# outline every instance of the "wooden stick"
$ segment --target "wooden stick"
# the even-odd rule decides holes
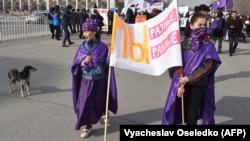
[[[182,94],[181,98],[182,112],[182,125],[186,124],[185,123],[184,112],[184,94]],[[181,89],[184,89],[184,84],[181,84]],[[183,77],[182,73],[180,76]]]
[[[181,96],[182,106],[182,125],[186,124],[185,123],[184,118],[184,95]]]
[[[108,79],[107,89],[107,93],[106,96],[107,94],[106,102],[106,106],[105,117],[104,121],[105,125],[104,132],[104,141],[108,140],[107,139],[107,119],[109,115],[108,114],[109,96],[110,82],[111,68],[111,66],[109,66]]]

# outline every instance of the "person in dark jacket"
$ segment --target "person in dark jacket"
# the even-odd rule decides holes
[[[94,8],[92,15],[91,14],[90,19],[96,19],[98,23],[99,29],[97,34],[99,39],[101,39],[101,36],[102,26],[104,26],[104,22],[103,24],[104,19],[99,13],[96,8],[95,10]]]
[[[78,19],[77,14],[75,9],[72,9],[72,12],[73,16],[70,20],[70,22],[72,26],[72,34],[74,34],[78,31],[76,31],[77,27],[76,29],[77,23],[77,17]]]
[[[228,28],[229,45],[229,56],[233,56],[231,55],[234,54],[237,47],[238,46],[239,38],[243,28],[243,24],[241,19],[238,18],[238,16],[237,11],[232,11],[231,13],[231,17],[227,19],[226,26],[227,30]]]
[[[137,10],[136,6],[138,5],[134,6],[136,5],[132,5],[127,9],[126,14],[125,22],[131,24],[135,23],[135,19],[137,15]],[[134,10],[135,8],[134,12],[132,9],[133,9],[133,7],[135,7]]]
[[[108,20],[108,30],[107,35],[112,34],[113,21],[114,13],[112,10],[109,10],[107,14]]]
[[[82,39],[83,37],[82,24],[89,18],[89,14],[88,16],[86,9],[81,9],[83,10],[79,13],[80,19],[79,17],[80,22],[80,26],[81,24],[80,29],[79,38]]]
[[[70,22],[70,21],[73,16],[72,11],[71,13],[72,9],[72,6],[70,5],[68,5],[64,11],[62,15],[62,20],[61,24],[64,31],[64,37],[62,45],[62,47],[70,47],[68,46],[75,43],[71,41],[70,37],[70,33],[68,29]],[[67,40],[69,45],[66,45],[66,42]]]
[[[77,9],[76,12],[77,15],[76,20],[76,32],[80,32],[81,28],[80,15],[80,9]]]

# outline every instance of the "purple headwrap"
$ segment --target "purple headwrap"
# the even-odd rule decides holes
[[[193,51],[195,51],[199,49],[203,43],[204,38],[207,36],[207,28],[205,27],[199,27],[201,28],[194,29],[190,35],[190,44]]]
[[[98,24],[96,20],[92,19],[89,19],[83,23],[82,26],[82,30],[85,31],[98,31]]]

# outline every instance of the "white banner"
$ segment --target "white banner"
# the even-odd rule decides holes
[[[153,3],[152,6],[149,2],[142,0],[128,0],[126,4],[125,5],[125,6],[122,11],[122,13],[126,13],[127,9],[130,8],[134,11],[134,10],[136,7],[138,12],[145,11],[147,10],[147,12],[151,13],[153,9],[163,10],[164,8],[164,3],[162,2]],[[134,5],[132,8],[131,5]]]
[[[154,18],[150,19],[145,22],[133,24],[129,24],[125,23],[122,19],[120,19],[117,13],[115,13],[113,23],[113,30],[111,42],[111,46],[110,65],[118,68],[125,69],[141,73],[158,76],[162,74],[169,68],[175,66],[182,66],[181,49],[180,43],[181,41],[179,26],[178,11],[177,4],[177,0],[173,0],[169,7],[167,8]]]
[[[130,8],[134,11],[135,11],[135,7],[136,8],[140,9],[138,8],[143,7],[144,0],[128,0],[124,1],[124,8],[122,9],[122,13],[126,14],[127,9]]]
[[[184,6],[182,7],[178,7],[178,10],[181,15],[182,13],[184,17],[188,11],[189,13],[189,6]]]
[[[157,9],[163,11],[164,9],[164,3],[162,2],[156,2],[158,3],[153,3],[153,4],[149,6],[147,10],[149,13],[152,12],[153,9]]]

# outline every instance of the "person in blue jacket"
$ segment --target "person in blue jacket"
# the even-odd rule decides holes
[[[53,22],[54,28],[56,32],[56,36],[55,34],[57,40],[62,40],[60,39],[61,25],[61,14],[60,10],[58,6],[57,7],[56,5],[55,10],[53,17]]]
[[[55,9],[55,7],[51,7],[48,15],[49,25],[49,26],[51,33],[52,37],[51,35],[51,39],[54,39],[55,35],[55,31],[54,33],[55,30],[53,22],[53,18]]]

